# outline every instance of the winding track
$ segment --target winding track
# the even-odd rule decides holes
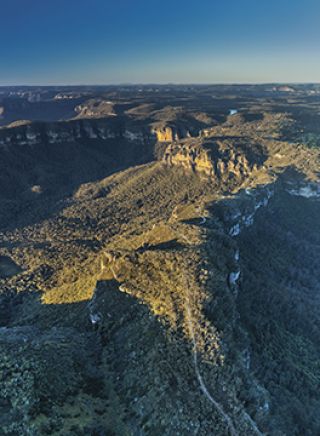
[[[198,359],[197,344],[193,324],[193,320],[190,307],[190,294],[189,287],[186,277],[185,280],[185,288],[187,293],[186,302],[186,309],[188,325],[193,345],[193,357],[195,373],[200,386],[201,390],[206,397],[213,405],[223,418],[227,425],[230,432],[231,436],[238,436],[238,432],[236,430],[230,417],[224,410],[221,404],[215,400],[209,391],[204,381],[199,368]],[[263,434],[258,428],[256,424],[249,415],[246,414],[246,419],[248,420],[254,431],[258,436],[263,436]],[[183,234],[179,232],[179,236],[183,239],[190,245],[191,241]],[[200,224],[206,223],[206,218],[202,216],[202,220]]]
[[[231,436],[238,436],[238,432],[236,430],[230,417],[224,410],[221,404],[215,400],[211,394],[206,386],[202,376],[199,368],[198,359],[197,344],[193,325],[193,321],[190,306],[190,294],[189,287],[186,277],[185,280],[185,289],[187,294],[186,299],[186,309],[187,319],[189,330],[191,337],[193,345],[193,357],[195,373],[200,386],[201,390],[205,396],[221,415],[226,423],[230,432]],[[178,232],[180,237],[186,241],[189,246],[191,242],[183,233]],[[202,217],[201,225],[206,222],[206,218]]]
[[[200,372],[198,362],[197,346],[195,336],[192,319],[190,307],[189,302],[189,296],[186,301],[186,310],[188,319],[188,323],[190,334],[192,339],[193,347],[193,356],[195,372],[201,389],[203,393],[206,397],[214,406],[226,422],[232,436],[239,436],[233,424],[231,419],[224,411],[222,406],[213,398],[205,384]]]
[[[187,319],[189,330],[191,336],[193,347],[193,358],[195,373],[201,390],[207,399],[212,404],[222,417],[226,423],[229,430],[231,436],[239,436],[230,417],[224,410],[221,404],[216,400],[213,397],[210,393],[204,381],[199,368],[198,359],[197,344],[193,324],[193,320],[190,307],[190,294],[189,287],[186,277],[185,280],[185,287],[187,295],[186,298],[186,309]],[[252,419],[248,414],[248,419],[253,429],[258,436],[263,436],[263,434],[258,428]],[[180,237],[186,241],[189,246],[191,242],[183,233],[178,232]],[[110,264],[110,269],[115,279],[119,282],[119,279],[113,267]],[[202,216],[202,220],[200,224],[204,224],[206,222],[206,218]],[[102,265],[101,272],[106,268]]]

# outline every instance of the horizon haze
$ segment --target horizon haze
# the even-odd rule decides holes
[[[258,3],[252,0],[237,1],[232,0],[225,4],[204,0],[195,7],[194,2],[147,1],[143,0],[132,2],[125,0],[116,3],[94,0],[89,5],[84,0],[64,2],[60,0],[48,3],[34,0],[26,7],[22,0],[3,0],[2,5],[3,22],[0,29],[1,40],[5,41],[0,50],[2,65],[0,73],[0,85],[49,85],[143,83],[266,83],[307,83],[320,81],[319,30],[320,4],[314,0],[300,1],[273,0],[266,3]]]

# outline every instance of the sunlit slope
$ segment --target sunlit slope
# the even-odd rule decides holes
[[[33,397],[46,399],[46,407],[39,405],[30,410],[21,403],[18,408],[25,418],[22,424],[14,424],[21,433],[31,428],[35,435],[52,425],[51,433],[61,435],[69,432],[112,431],[116,434],[218,434],[278,434],[298,434],[309,421],[300,414],[296,421],[274,411],[278,406],[293,401],[281,379],[276,388],[268,382],[267,374],[280,359],[272,353],[285,343],[292,356],[284,362],[290,366],[300,355],[302,342],[307,350],[297,371],[303,370],[306,380],[318,380],[316,362],[320,354],[310,326],[306,324],[309,314],[307,304],[304,315],[293,312],[301,331],[295,333],[285,319],[272,320],[278,312],[272,306],[282,292],[281,280],[290,280],[289,260],[295,261],[290,237],[279,237],[295,231],[295,216],[299,222],[299,238],[317,241],[318,191],[319,151],[302,145],[285,141],[282,131],[290,125],[290,119],[275,116],[253,123],[235,118],[217,130],[198,138],[178,141],[166,149],[175,157],[131,168],[98,181],[83,184],[48,218],[1,234],[1,254],[21,268],[15,275],[1,279],[2,299],[1,324],[7,328],[4,343],[12,339],[12,352],[7,359],[9,369],[14,363],[14,353],[23,341],[33,349],[39,366],[28,353],[26,359],[31,378],[36,370],[44,374],[47,368],[41,363],[65,348],[66,370],[74,382],[71,388],[59,396],[56,390],[41,391],[32,385]],[[275,341],[268,339],[269,347],[264,347],[262,339],[271,326],[278,325]],[[305,391],[305,407],[313,414],[312,395]],[[264,281],[251,289],[253,272]],[[310,294],[316,279],[307,274]],[[285,301],[288,308],[299,301],[288,297]],[[312,429],[318,430],[318,423],[312,418]],[[203,171],[210,163],[215,172]],[[77,353],[69,336],[76,338]],[[277,389],[284,398],[278,404]],[[4,381],[3,392],[9,392],[9,387]],[[266,360],[260,360],[261,346]],[[26,383],[23,393],[31,389]],[[278,230],[272,239],[272,228]],[[312,311],[313,322],[319,322]],[[288,261],[282,254],[289,252]]]

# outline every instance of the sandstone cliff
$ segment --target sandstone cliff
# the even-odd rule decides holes
[[[34,145],[46,143],[52,144],[61,143],[76,142],[83,139],[98,139],[102,140],[113,139],[126,139],[132,142],[146,143],[155,138],[152,134],[149,129],[136,123],[132,123],[128,122],[124,119],[112,120],[105,119],[81,120],[76,120],[50,123],[34,122],[32,123],[16,124],[9,127],[0,129],[0,147],[7,146],[11,144],[20,145]]]
[[[158,142],[163,143],[168,143],[176,140],[176,141],[184,138],[195,137],[199,135],[200,130],[185,127],[184,125],[165,125],[163,126],[151,127],[151,131],[156,137]]]
[[[203,126],[191,119],[190,124],[184,122],[172,124],[154,125],[154,123],[151,127],[151,132],[155,135],[158,142],[163,143],[169,143],[173,141],[178,141],[182,139],[189,138],[196,138],[201,136],[205,136],[202,131],[207,131],[202,129]],[[212,123],[212,127],[216,124]]]
[[[233,141],[219,140],[204,141],[197,139],[195,140],[189,140],[178,142],[174,142],[167,147],[163,159],[166,164],[170,166],[181,166],[186,169],[214,178],[241,178],[247,176],[253,171],[257,170],[262,163],[262,156],[256,156],[253,150],[247,150],[239,144],[235,144]]]
[[[180,139],[178,138],[177,137],[177,132],[174,132],[172,128],[170,127],[165,127],[161,128],[156,128],[152,131],[155,133],[158,142],[171,142],[175,139]]]

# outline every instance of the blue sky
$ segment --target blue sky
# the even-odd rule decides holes
[[[137,83],[168,83],[275,82],[320,82],[320,0],[183,0],[0,0],[0,85],[21,84],[101,84],[130,82]]]

